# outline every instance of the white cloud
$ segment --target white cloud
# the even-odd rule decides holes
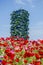
[[[25,5],[27,5],[27,1],[31,7],[34,8],[36,6],[33,4],[33,0],[16,0],[14,1],[18,4]]]
[[[30,6],[33,8],[36,6],[33,4],[33,0],[27,0],[28,3],[29,1]]]
[[[17,4],[21,4],[24,5],[25,3],[21,0],[15,0]]]

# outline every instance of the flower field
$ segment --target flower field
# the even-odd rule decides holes
[[[43,40],[26,40],[23,38],[17,38],[17,39],[13,37],[7,37],[6,39],[2,38],[0,38],[0,65],[43,65]]]

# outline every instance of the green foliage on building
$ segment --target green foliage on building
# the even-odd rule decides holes
[[[19,10],[13,11],[11,15],[11,24],[10,22],[11,26],[11,36],[15,36],[24,37],[22,38],[26,39],[29,33],[28,31],[29,29],[28,25],[29,27],[29,15],[28,11],[24,10],[25,9],[21,9]]]

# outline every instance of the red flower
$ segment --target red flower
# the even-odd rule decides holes
[[[7,62],[7,64],[11,64],[12,65],[12,61],[8,61],[10,62]]]
[[[39,54],[42,55],[43,55],[43,51],[39,51]]]
[[[6,49],[5,52],[5,53],[9,53],[10,51],[10,49]]]
[[[40,45],[40,49],[43,50],[43,47],[41,46]]]
[[[19,58],[15,58],[17,59],[14,61],[19,62]]]
[[[19,41],[24,41],[24,38],[19,38]]]
[[[40,55],[37,53],[35,53],[36,58],[39,59],[40,59]]]
[[[8,60],[8,56],[6,55],[3,57],[7,60]]]
[[[36,61],[35,64],[36,65],[40,65],[42,63],[40,61]]]
[[[4,45],[0,43],[0,46],[2,46]]]
[[[4,59],[2,62],[2,65],[7,65],[7,63]]]
[[[19,52],[23,49],[19,47],[21,46],[15,46],[15,52]]]
[[[8,43],[7,42],[4,42],[3,46],[6,46],[4,47],[8,46]]]
[[[25,52],[24,57],[24,58],[34,56],[34,53],[29,52]]]
[[[11,59],[13,60],[15,55],[16,54],[10,53],[7,54],[10,58]]]
[[[41,58],[43,58],[43,55],[41,55]]]
[[[7,37],[6,40],[11,40],[11,38],[9,37]]]
[[[24,40],[24,41],[25,46],[28,42],[28,40]]]
[[[24,63],[27,63],[29,61],[25,60],[24,59]]]
[[[43,44],[43,40],[40,40],[40,43]]]
[[[0,38],[4,41],[6,40],[2,37]]]

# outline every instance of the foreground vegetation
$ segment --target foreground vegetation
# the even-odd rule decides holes
[[[15,37],[7,37],[6,39],[2,38],[0,38],[0,64],[5,65],[43,65],[43,40],[36,40],[38,41],[32,40],[30,41],[23,38]]]

